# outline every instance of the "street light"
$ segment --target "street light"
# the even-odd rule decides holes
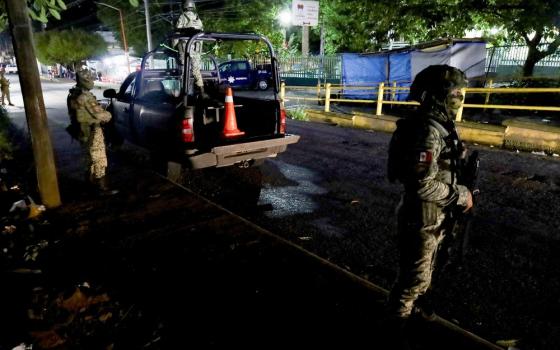
[[[130,68],[130,62],[129,58],[128,49],[125,32],[124,25],[124,23],[121,9],[118,8],[108,4],[100,2],[93,2],[97,4],[108,7],[118,11],[119,13],[121,32],[124,47],[125,57],[126,55],[128,73],[131,73]]]

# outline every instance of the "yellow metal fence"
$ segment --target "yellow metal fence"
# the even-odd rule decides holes
[[[373,99],[355,99],[333,98],[332,96],[341,96],[343,86],[328,83],[324,85],[319,84],[316,86],[303,87],[287,86],[282,82],[280,96],[283,101],[290,100],[315,101],[324,103],[324,112],[330,112],[330,103],[335,102],[358,103],[376,103],[376,115],[382,115],[383,105],[419,105],[419,102],[409,101],[398,101],[396,98],[397,94],[408,91],[410,87],[398,87],[396,81],[389,86],[385,86],[385,82],[379,82],[377,87],[367,86],[360,86],[344,87],[344,91],[353,90],[358,90],[363,91],[374,90],[377,97]],[[539,106],[517,105],[489,104],[491,94],[526,93],[556,93],[560,94],[560,88],[516,88],[492,87],[492,81],[488,80],[488,87],[482,88],[466,88],[462,89],[462,93],[465,98],[467,94],[485,94],[485,100],[484,104],[477,104],[463,103],[456,116],[456,121],[462,121],[462,117],[464,108],[480,108],[484,109],[488,108],[499,109],[560,112],[560,106]],[[286,91],[293,92],[287,95]]]

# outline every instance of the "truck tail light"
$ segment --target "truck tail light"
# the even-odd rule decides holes
[[[285,134],[286,132],[286,111],[284,107],[281,107],[280,112],[280,122],[279,133],[281,134]]]
[[[181,131],[182,141],[186,143],[190,143],[194,142],[195,138],[194,137],[194,126],[193,109],[188,107],[185,113],[185,116],[181,123]]]

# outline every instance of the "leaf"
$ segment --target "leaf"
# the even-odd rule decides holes
[[[29,15],[31,16],[33,20],[38,20],[38,17],[34,10],[30,8],[28,8]]]
[[[55,9],[53,8],[49,8],[49,12],[53,15],[52,16],[59,20],[61,19],[60,13]]]
[[[77,312],[89,306],[89,298],[77,287],[72,296],[67,299],[63,301],[61,307],[66,310],[73,312]]]
[[[138,7],[139,3],[138,0],[129,0],[130,4],[134,7]]]
[[[58,5],[62,10],[66,10],[67,8],[67,7],[64,1],[62,0],[57,0]]]

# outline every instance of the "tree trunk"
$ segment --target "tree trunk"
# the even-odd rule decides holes
[[[523,77],[528,77],[532,76],[534,72],[534,68],[537,62],[538,62],[543,58],[545,57],[542,52],[539,51],[536,45],[529,45],[528,48],[529,49],[527,57],[525,62],[523,66]]]
[[[57,176],[52,145],[47,122],[47,118],[33,44],[33,39],[26,1],[18,0],[5,0],[17,63],[27,122],[30,132],[40,197],[43,204],[48,208],[53,208],[61,205]]]

